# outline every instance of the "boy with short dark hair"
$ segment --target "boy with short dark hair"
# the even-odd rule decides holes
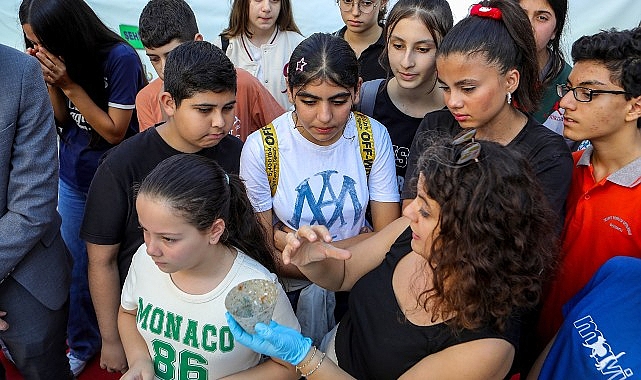
[[[143,242],[143,234],[139,227],[134,198],[134,189],[157,164],[166,158],[181,153],[194,153],[216,160],[228,173],[238,173],[242,141],[228,134],[234,123],[236,72],[232,63],[220,49],[205,41],[192,41],[182,44],[168,55],[165,71],[165,91],[160,94],[160,102],[167,117],[167,121],[132,137],[107,153],[98,169],[89,190],[81,233],[81,237],[87,244],[89,267],[89,284],[102,338],[101,367],[111,371],[126,371],[127,363],[118,333],[117,314],[120,301],[120,292],[134,253]]]
[[[614,256],[630,256],[641,257],[641,150],[641,45],[641,28],[624,31],[605,31],[592,36],[584,36],[575,42],[572,49],[574,66],[566,84],[559,85],[560,105],[564,110],[564,136],[576,141],[590,140],[591,144],[587,149],[573,153],[575,166],[566,206],[567,213],[562,239],[563,252],[559,271],[544,301],[539,325],[542,342],[548,342],[556,332],[563,321],[562,308],[590,279],[601,265]]]
[[[203,40],[203,36],[199,33],[195,16],[192,10],[184,0],[152,0],[144,7],[139,20],[139,32],[142,43],[151,62],[159,77],[141,90],[136,98],[136,108],[141,131],[148,128],[165,119],[159,104],[159,95],[162,91],[165,61],[169,52],[184,42],[195,40]],[[270,123],[273,119],[282,114],[284,110],[264,86],[253,76],[248,72],[242,69],[236,69],[238,89],[236,96],[237,102],[235,123],[231,133],[244,141],[250,133]]]

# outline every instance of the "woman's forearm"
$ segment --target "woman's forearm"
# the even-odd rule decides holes
[[[322,352],[314,347],[312,347],[306,356],[296,368],[300,375],[307,379],[316,380],[349,380],[354,378],[342,369]]]
[[[299,378],[294,367],[290,364],[279,360],[269,359],[266,361],[246,370],[222,378],[221,380],[236,380],[249,379],[274,380],[289,379],[294,380]]]

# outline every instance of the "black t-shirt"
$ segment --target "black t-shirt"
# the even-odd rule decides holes
[[[128,139],[106,153],[92,181],[88,194],[80,237],[90,243],[101,245],[110,245],[119,244],[118,263],[121,286],[124,282],[134,253],[143,243],[143,235],[139,226],[134,197],[134,185],[140,183],[158,163],[171,156],[182,153],[168,145],[153,127]],[[238,174],[242,141],[230,135],[223,138],[216,146],[204,149],[196,153],[217,161],[224,170],[229,173]]]
[[[409,158],[410,149],[416,132],[423,118],[417,118],[406,115],[395,106],[390,98],[383,81],[380,85],[376,96],[375,105],[372,117],[383,124],[386,128],[390,136],[394,151],[397,179],[399,187],[399,193],[403,188],[404,180]]]
[[[564,205],[569,189],[573,167],[573,161],[570,150],[562,137],[539,123],[529,115],[525,126],[519,133],[507,146],[520,152],[529,162],[553,210],[560,216],[559,227],[564,216]],[[415,181],[411,181],[416,175],[416,167],[418,159],[426,147],[425,137],[436,135],[454,136],[462,130],[458,123],[448,109],[429,112],[421,123],[416,133],[410,152],[410,156],[405,178],[405,186],[401,194],[401,199],[410,199],[416,196]]]
[[[472,330],[465,329],[456,333],[444,323],[428,326],[417,326],[406,320],[399,306],[391,284],[394,270],[399,261],[411,251],[411,231],[409,227],[403,232],[392,246],[384,261],[376,268],[358,280],[352,289],[349,299],[349,310],[341,321],[336,335],[335,346],[339,366],[357,379],[396,379],[425,357],[460,343],[487,338],[505,339],[518,350],[519,324],[517,318],[510,318],[506,332],[501,334],[488,327]]]
[[[367,47],[358,58],[359,74],[363,81],[367,81],[382,78],[386,78],[387,74],[387,70],[379,64],[379,58],[383,52],[385,45],[385,39],[382,31],[379,39],[373,44]],[[333,34],[339,37],[343,38],[347,28],[346,26]]]

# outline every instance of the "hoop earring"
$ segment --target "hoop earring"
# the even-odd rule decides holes
[[[509,92],[507,92],[507,104],[510,105],[511,105],[512,101],[512,94]]]

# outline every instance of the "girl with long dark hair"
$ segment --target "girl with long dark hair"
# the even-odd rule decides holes
[[[62,218],[62,235],[74,259],[73,274],[70,296],[70,316],[68,332],[69,354],[73,372],[77,375],[89,359],[100,350],[100,337],[88,287],[86,246],[79,236],[88,189],[101,157],[107,150],[138,131],[137,119],[134,114],[135,96],[146,83],[141,61],[134,49],[102,22],[88,5],[83,0],[23,0],[19,9],[19,16],[27,46],[27,52],[39,60],[49,92],[60,137],[59,155],[60,161],[59,199],[58,210]]]
[[[438,73],[438,84],[444,92],[444,98],[447,109],[435,111],[427,114],[418,129],[411,149],[405,182],[411,181],[416,175],[415,166],[418,158],[425,149],[421,134],[443,133],[453,136],[463,130],[475,128],[477,139],[497,142],[511,149],[516,149],[527,157],[546,195],[547,201],[557,213],[558,217],[553,222],[560,230],[564,213],[564,204],[569,189],[572,167],[572,160],[569,149],[561,136],[544,127],[528,114],[536,109],[541,92],[534,36],[526,14],[517,2],[492,0],[483,2],[472,6],[470,15],[459,22],[445,36],[436,54],[436,65]],[[414,198],[415,192],[411,186],[405,186],[402,196],[405,203]]]
[[[242,150],[240,170],[241,177],[246,180],[250,198],[265,227],[275,238],[274,242],[277,249],[283,249],[285,235],[282,230],[296,229],[301,225],[318,223],[327,227],[337,241],[356,236],[365,229],[377,231],[400,216],[399,195],[397,190],[392,147],[389,135],[384,126],[367,116],[352,111],[358,101],[360,84],[356,55],[345,40],[328,34],[315,33],[299,44],[292,54],[288,67],[288,96],[295,108],[275,119],[268,127],[255,132],[249,136]],[[305,333],[319,341],[334,325],[333,296],[307,281],[294,266],[283,267],[286,287]],[[273,135],[277,143],[278,162],[270,166],[274,156],[266,149],[265,133]],[[367,224],[365,215],[368,205],[371,210],[372,226]],[[315,295],[316,290],[323,294]]]
[[[262,279],[276,282],[278,295],[273,318],[297,330],[299,325],[286,296],[274,273],[276,268],[264,230],[253,210],[241,179],[236,175],[226,173],[215,161],[198,155],[181,154],[165,159],[144,179],[137,192],[136,207],[145,242],[134,255],[123,289],[118,321],[120,334],[129,364],[129,370],[122,379],[163,379],[189,378],[196,372],[199,379],[245,379],[249,378],[272,379],[297,379],[294,368],[286,363],[267,360],[260,362],[260,354],[234,342],[225,321],[225,299],[228,291],[245,280]]]
[[[437,86],[436,52],[443,38],[452,27],[453,21],[451,10],[446,0],[400,0],[392,8],[387,19],[385,30],[386,42],[381,59],[385,67],[389,67],[388,78],[364,82],[361,91],[358,110],[382,123],[388,130],[394,149],[398,187],[402,190],[407,166],[410,148],[416,131],[425,115],[429,112],[441,109],[445,106],[442,90]]]
[[[556,85],[565,83],[571,70],[570,66],[565,60],[563,51],[560,45],[561,38],[563,34],[568,8],[567,0],[519,0],[521,7],[526,11],[534,32],[536,47],[536,55],[540,73],[539,77],[544,92],[536,111],[532,114],[534,118],[550,129],[563,136],[563,117],[559,105],[559,100],[556,90]],[[570,139],[569,142],[572,148],[575,144]]]

